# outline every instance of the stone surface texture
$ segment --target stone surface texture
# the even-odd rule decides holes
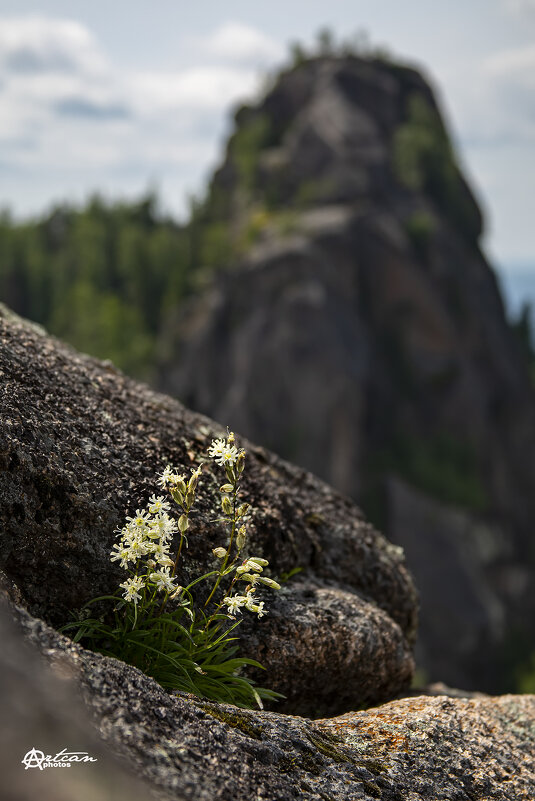
[[[114,592],[125,573],[108,559],[118,526],[157,489],[155,477],[169,462],[187,472],[205,458],[212,437],[222,433],[221,427],[86,356],[5,315],[0,321],[0,368],[3,387],[0,418],[1,518],[0,560],[5,573],[16,583],[28,610],[55,625],[67,622],[72,612],[97,595]],[[409,685],[413,671],[412,647],[416,629],[417,597],[401,551],[366,523],[355,506],[311,475],[244,441],[248,453],[242,499],[252,503],[249,553],[267,558],[275,576],[299,566],[303,571],[265,599],[270,613],[260,621],[246,618],[241,629],[244,653],[261,661],[270,676],[271,687],[288,696],[280,708],[302,714],[328,714],[391,698]],[[214,565],[211,549],[225,542],[225,532],[217,523],[221,474],[214,475],[213,466],[205,465],[180,583],[184,584]]]
[[[435,686],[426,697],[413,694],[364,711],[350,711],[403,691],[411,677],[416,605],[415,592],[400,551],[364,522],[355,506],[306,473],[249,444],[246,492],[253,505],[255,551],[268,555],[276,570],[292,568],[297,558],[304,569],[298,580],[286,584],[262,625],[243,625],[242,648],[268,666],[270,685],[288,694],[279,711],[251,711],[166,691],[136,668],[82,648],[52,628],[71,609],[102,590],[113,590],[118,577],[107,560],[114,529],[133,500],[139,504],[153,491],[153,473],[169,461],[187,467],[197,462],[216,425],[115,372],[110,367],[75,352],[4,311],[0,320],[1,340],[2,414],[0,418],[2,561],[4,572],[0,576],[0,768],[5,801],[98,801],[106,799],[153,799],[157,801],[372,801],[531,801],[534,796],[535,700],[534,696],[469,697]],[[51,754],[64,750],[86,752],[98,761],[64,768],[26,769],[21,760],[33,749]],[[190,539],[191,563],[199,567],[222,532],[198,520],[198,534]],[[210,521],[218,486],[207,467],[200,507]]]
[[[404,698],[366,711],[349,713],[325,721],[267,712],[244,711],[231,706],[208,703],[187,695],[171,697],[152,680],[126,664],[86,651],[20,609],[11,610],[20,629],[0,618],[3,639],[8,630],[10,651],[0,650],[0,687],[14,720],[14,737],[5,737],[1,757],[7,771],[2,773],[17,791],[8,800],[31,801],[37,796],[47,799],[92,799],[153,798],[162,801],[198,800],[258,801],[373,801],[532,801],[535,791],[535,696],[512,696],[465,699],[442,696]],[[18,763],[31,744],[43,748],[53,739],[63,747],[85,749],[98,756],[98,764],[72,767],[69,771],[24,771]],[[15,675],[14,661],[26,666]]]

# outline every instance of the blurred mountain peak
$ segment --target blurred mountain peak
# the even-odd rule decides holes
[[[404,547],[422,594],[422,620],[419,659],[431,679],[440,678],[453,685],[495,690],[512,687],[513,678],[502,656],[514,635],[517,659],[526,658],[531,647],[535,584],[531,530],[535,507],[535,408],[527,356],[506,319],[497,281],[479,246],[483,217],[461,171],[432,89],[417,70],[377,58],[326,56],[306,60],[281,74],[256,105],[239,108],[236,126],[197,218],[208,279],[165,331],[160,388],[312,471],[358,501],[386,534]]]
[[[376,58],[331,56],[309,59],[282,73],[258,103],[240,107],[235,114],[235,129],[228,142],[224,163],[214,176],[203,212],[206,220],[229,224],[229,239],[219,258],[246,251],[251,244],[298,225],[298,218],[309,209],[339,203],[364,210],[374,203],[390,209],[404,221],[418,213],[440,214],[470,242],[476,242],[482,230],[482,216],[461,172],[430,86],[415,69]]]

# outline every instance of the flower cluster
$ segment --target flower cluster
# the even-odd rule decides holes
[[[126,525],[119,531],[120,541],[113,547],[110,557],[112,561],[120,561],[120,565],[131,573],[130,578],[120,584],[125,601],[137,604],[143,597],[141,592],[166,593],[164,606],[170,593],[177,593],[175,573],[186,532],[189,527],[189,514],[195,500],[196,489],[202,470],[202,464],[188,476],[167,466],[158,477],[158,484],[168,492],[181,511],[178,520],[170,516],[171,504],[162,496],[151,496],[145,510],[137,510],[134,516],[126,518]],[[247,532],[245,522],[250,504],[237,502],[239,482],[245,465],[245,450],[236,448],[234,434],[229,433],[227,437],[213,440],[207,454],[225,469],[227,482],[220,487],[222,514],[230,529],[228,546],[214,548],[213,553],[221,562],[213,588],[206,601],[206,607],[218,588],[222,579],[228,576],[229,588],[216,609],[226,608],[229,617],[245,608],[261,617],[267,613],[262,602],[256,598],[256,585],[262,584],[272,589],[280,589],[280,585],[272,579],[261,575],[269,561],[259,557],[247,558],[240,562],[240,555],[245,545]],[[171,543],[176,533],[180,534],[180,542],[175,560],[171,556]],[[236,593],[235,586],[238,581],[248,583],[243,594]]]
[[[223,599],[223,603],[227,608],[230,615],[232,615],[236,612],[240,612],[242,607],[246,608],[250,611],[257,613],[259,618],[266,614],[268,610],[264,610],[264,602],[256,603],[256,600],[254,596],[255,588],[250,588],[245,595],[235,595],[226,597]]]
[[[229,536],[225,543],[212,550],[218,564],[203,575],[195,577],[185,586],[177,586],[177,570],[190,526],[190,515],[196,499],[197,486],[202,472],[202,464],[187,475],[168,465],[157,478],[164,495],[152,495],[144,509],[138,509],[118,532],[118,541],[111,550],[110,560],[119,563],[128,575],[113,595],[100,596],[87,602],[88,612],[63,628],[76,628],[75,643],[83,639],[90,647],[134,665],[153,677],[168,689],[189,692],[212,700],[229,702],[246,707],[256,704],[262,709],[262,699],[274,700],[279,694],[271,690],[254,686],[255,682],[242,674],[247,665],[263,667],[253,660],[236,655],[233,631],[241,622],[235,615],[246,609],[262,618],[267,613],[263,600],[256,596],[260,588],[281,589],[275,580],[262,575],[268,561],[260,557],[243,558],[247,537],[249,505],[238,500],[240,482],[245,466],[245,451],[236,447],[234,435],[229,433],[226,439],[214,439],[207,454],[224,469],[225,481],[219,488],[221,513],[219,521],[224,523]],[[114,602],[113,615],[96,617],[89,613],[90,605],[110,601]],[[174,517],[171,511],[172,507],[179,510]]]
[[[215,460],[217,464],[224,466],[229,465],[231,468],[235,463],[239,454],[237,447],[232,443],[234,442],[233,435],[229,435],[228,440],[222,439],[214,439],[208,451],[208,455]]]
[[[174,564],[170,554],[171,541],[178,528],[176,520],[169,515],[170,505],[163,497],[152,495],[145,510],[137,510],[135,516],[126,518],[126,525],[117,533],[120,537],[119,543],[114,545],[110,555],[111,561],[120,561],[120,566],[134,574],[120,585],[124,591],[123,596],[125,600],[137,604],[141,597],[140,591],[145,589],[171,592],[177,589],[170,571]]]
[[[231,617],[245,608],[261,617],[267,613],[263,601],[258,601],[255,596],[255,585],[261,583],[273,589],[280,589],[280,585],[272,579],[259,575],[269,562],[261,557],[248,558],[239,564],[239,558],[246,541],[247,531],[245,521],[250,506],[246,503],[238,504],[237,499],[239,483],[245,464],[245,451],[237,449],[233,432],[229,432],[226,440],[222,438],[213,440],[207,455],[224,468],[228,481],[220,487],[222,513],[230,529],[228,548],[218,547],[213,550],[214,555],[222,561],[219,575],[209,599],[211,598],[223,577],[233,575],[229,589],[218,608],[225,607]],[[234,588],[237,581],[247,581],[244,595],[235,593]]]
[[[263,571],[263,567],[268,565],[268,560],[257,557],[247,559],[235,569],[236,576],[236,580],[247,581],[248,585],[245,590],[246,595],[231,595],[227,596],[223,599],[223,603],[227,608],[230,615],[240,611],[242,607],[256,614],[260,618],[268,612],[264,608],[264,602],[257,602],[255,595],[255,585],[261,583],[273,589],[280,589],[280,585],[275,581],[267,577],[258,575]]]

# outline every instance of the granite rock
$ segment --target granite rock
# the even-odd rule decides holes
[[[17,717],[16,737],[5,739],[2,757],[19,801],[29,801],[35,797],[58,798],[103,799],[101,789],[110,775],[117,782],[110,797],[152,798],[167,801],[223,799],[227,801],[292,801],[372,801],[424,801],[431,798],[443,801],[531,801],[535,792],[535,696],[511,696],[464,699],[445,696],[403,698],[366,711],[350,712],[337,718],[314,720],[269,712],[239,710],[235,707],[204,702],[187,695],[170,696],[151,679],[124,663],[84,650],[19,608],[12,611],[27,642],[15,641],[15,626],[0,619],[3,635],[7,625],[13,650],[0,652],[0,688],[9,694],[7,708]],[[31,745],[47,750],[54,744],[87,750],[98,756],[99,763],[72,767],[67,773],[49,769],[39,776],[18,764]],[[47,730],[33,729],[21,738],[20,731],[46,714]],[[14,680],[12,661],[27,660],[27,667]],[[51,670],[64,678],[54,678],[55,695],[48,694]],[[76,716],[76,736],[67,718]],[[84,780],[83,792],[79,792],[75,780]],[[12,680],[6,688],[5,671]]]
[[[4,316],[0,321],[0,368],[3,385],[0,425],[1,511],[0,563],[8,577],[17,584],[27,610],[54,625],[65,623],[88,599],[114,590],[125,575],[109,558],[115,529],[123,524],[125,514],[141,506],[156,489],[155,477],[169,462],[187,472],[204,458],[212,437],[223,432],[221,427],[118,373],[114,368],[82,355],[20,321]],[[310,714],[330,714],[393,697],[409,685],[413,671],[412,648],[416,631],[417,597],[400,548],[390,544],[364,520],[355,505],[309,474],[242,440],[248,452],[243,499],[252,503],[250,552],[268,559],[275,576],[299,566],[303,572],[284,585],[277,598],[269,597],[270,613],[253,627],[249,619],[241,628],[243,654],[260,658],[268,672],[270,686],[288,696],[279,709]],[[225,534],[217,522],[220,478],[205,464],[184,570],[178,577],[182,584],[213,564],[212,548],[223,543]],[[289,667],[300,674],[296,683]]]

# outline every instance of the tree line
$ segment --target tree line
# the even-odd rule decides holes
[[[155,350],[163,322],[171,308],[176,308],[191,288],[192,279],[197,263],[195,243],[195,213],[188,224],[181,225],[159,213],[157,197],[150,193],[137,202],[108,202],[95,196],[82,208],[66,205],[56,206],[41,219],[16,223],[7,212],[0,217],[0,299],[19,314],[43,325],[51,333],[100,358],[108,358],[130,375],[150,380]]]

